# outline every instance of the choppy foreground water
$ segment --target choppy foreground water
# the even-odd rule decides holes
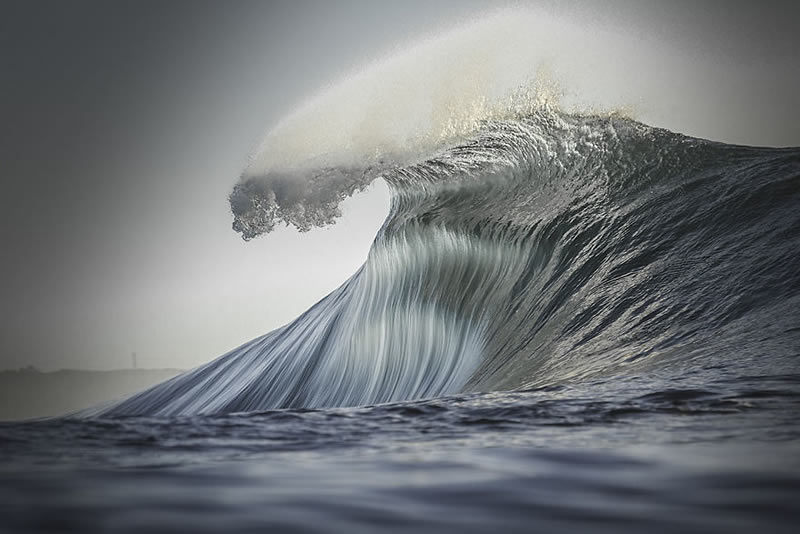
[[[0,425],[0,502],[3,532],[373,532],[377,529],[401,532],[486,532],[494,529],[517,532],[751,532],[763,528],[770,532],[794,532],[800,518],[800,375],[747,376],[719,368],[655,377],[629,377],[509,393],[475,394],[367,407],[164,418],[124,417],[89,420],[62,419],[32,423],[7,423]]]

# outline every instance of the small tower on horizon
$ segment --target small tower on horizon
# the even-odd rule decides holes
[[[137,354],[134,352],[132,352],[131,355],[132,363],[132,367],[133,369],[137,369]]]

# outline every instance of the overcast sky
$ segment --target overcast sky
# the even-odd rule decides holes
[[[0,17],[0,224],[3,246],[0,267],[0,369],[34,365],[43,369],[128,367],[134,350],[142,367],[192,367],[289,321],[350,276],[364,260],[371,240],[388,211],[388,192],[381,186],[347,204],[344,219],[334,227],[302,234],[286,229],[245,244],[232,230],[227,195],[266,130],[323,85],[422,36],[473,17],[498,3],[474,2],[112,2],[25,2],[3,2]],[[680,48],[688,56],[708,54],[728,61],[752,103],[693,100],[692,106],[709,107],[729,126],[733,140],[752,138],[765,144],[799,145],[797,22],[791,3],[696,2],[650,3],[623,1],[611,4],[575,3],[556,9],[553,2],[536,3],[545,9],[571,13],[624,34],[651,34]]]

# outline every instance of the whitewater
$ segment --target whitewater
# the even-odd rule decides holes
[[[748,146],[748,133],[714,129],[693,101],[674,112],[668,79],[706,79],[700,67],[682,68],[673,52],[645,43],[634,49],[618,34],[512,9],[376,60],[310,98],[270,130],[229,193],[233,230],[249,241],[288,224],[302,232],[336,223],[343,201],[381,180],[391,191],[391,208],[361,269],[291,323],[252,340],[201,366],[125,399],[59,419],[2,425],[1,448],[25,468],[44,469],[33,482],[18,468],[5,468],[0,498],[11,504],[34,493],[48,495],[43,506],[63,519],[53,525],[16,507],[8,516],[13,529],[25,530],[178,530],[397,531],[620,531],[746,532],[758,527],[788,533],[800,518],[793,504],[800,493],[797,410],[800,405],[800,149]],[[86,477],[79,481],[50,468],[54,458]],[[226,499],[212,499],[203,487],[220,490]],[[119,512],[133,520],[113,522]],[[658,104],[641,104],[642,94]]]

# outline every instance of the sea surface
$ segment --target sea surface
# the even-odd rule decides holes
[[[800,424],[800,379],[797,375],[743,376],[729,369],[712,368],[656,377],[634,376],[513,392],[461,395],[365,407],[311,410],[297,409],[213,416],[144,417],[137,416],[6,424],[0,425],[0,507],[4,532],[485,532],[497,529],[512,532],[748,532],[795,532],[800,516]]]

